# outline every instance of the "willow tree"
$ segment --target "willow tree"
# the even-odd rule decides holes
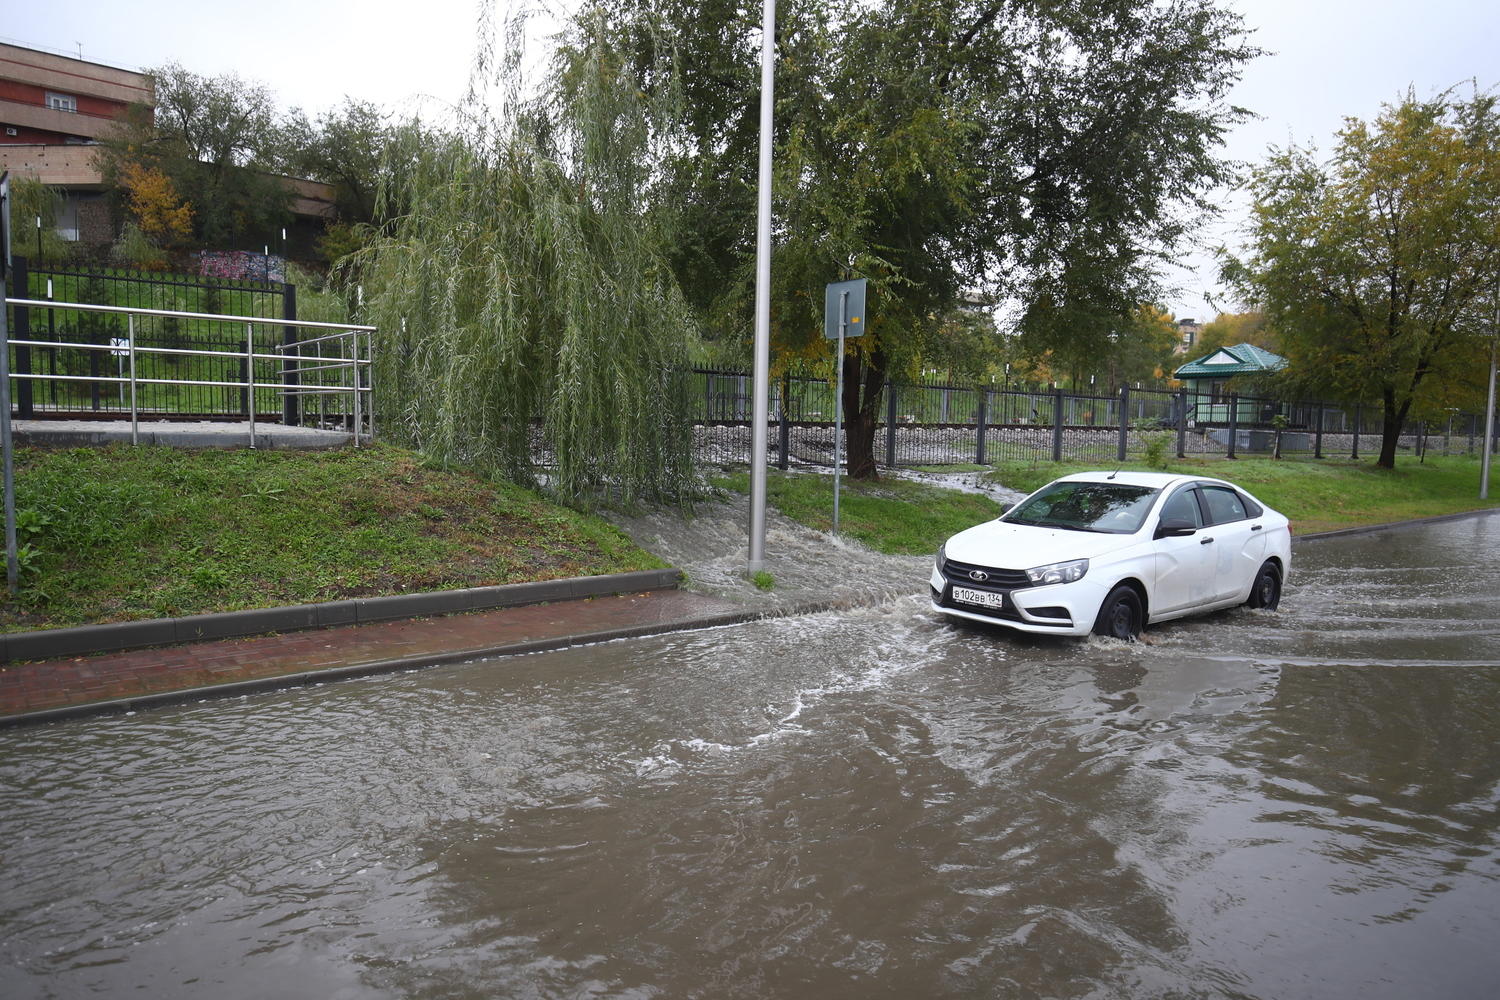
[[[462,110],[461,125],[445,133],[405,128],[388,156],[382,201],[400,213],[353,263],[364,286],[365,318],[381,327],[375,372],[387,431],[438,459],[497,469],[521,482],[535,482],[537,450],[551,454],[551,486],[564,497],[585,502],[607,490],[620,497],[671,500],[683,496],[691,477],[690,432],[682,383],[693,321],[664,257],[670,218],[650,209],[647,193],[661,149],[648,121],[671,114],[632,84],[619,59],[608,59],[600,24],[579,23],[590,45],[566,47],[542,96],[526,100],[512,83],[496,109],[475,95]],[[513,81],[515,61],[501,69]],[[585,46],[596,58],[578,58]]]

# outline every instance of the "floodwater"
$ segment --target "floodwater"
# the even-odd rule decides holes
[[[1385,998],[1493,996],[1500,958],[1500,518],[1478,519],[1301,545],[1281,612],[1237,611],[1149,630],[1150,644],[1028,639],[940,622],[915,595],[864,608],[402,674],[0,733],[0,992],[9,997],[120,995],[243,997],[1084,997]]]

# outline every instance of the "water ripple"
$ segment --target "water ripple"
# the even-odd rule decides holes
[[[1487,995],[1500,919],[1492,903],[1500,870],[1500,650],[1494,538],[1460,522],[1394,541],[1304,545],[1280,612],[1233,612],[1151,628],[1147,643],[1039,640],[942,622],[915,588],[875,606],[395,675],[0,734],[0,953],[14,997],[145,990],[161,996],[759,996],[1380,997]],[[869,574],[895,591],[902,568],[885,562]]]

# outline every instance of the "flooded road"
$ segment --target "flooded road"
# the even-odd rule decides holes
[[[1150,630],[1150,644],[1032,640],[938,621],[916,595],[849,612],[813,615],[0,733],[0,975],[6,997],[118,995],[245,997],[1090,997],[1383,998],[1491,996],[1500,958],[1500,517],[1301,544],[1281,612],[1238,611]]]

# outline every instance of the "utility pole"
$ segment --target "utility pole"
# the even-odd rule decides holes
[[[762,87],[760,113],[759,188],[754,342],[750,521],[747,571],[752,574],[764,570],[765,548],[770,326],[769,311],[771,252],[771,222],[774,64],[775,60],[775,0],[763,0]]]
[[[1491,443],[1494,435],[1497,345],[1500,341],[1500,328],[1492,329],[1491,342],[1491,350],[1489,364],[1485,430],[1483,441],[1479,498],[1483,500],[1488,498],[1491,455]]]

